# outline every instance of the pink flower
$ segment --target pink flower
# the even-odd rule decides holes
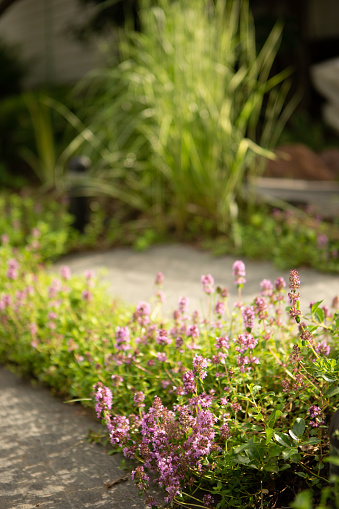
[[[201,282],[203,285],[203,290],[206,294],[210,294],[213,290],[214,281],[213,277],[209,274],[207,275],[203,275],[201,278]]]
[[[67,266],[62,266],[60,270],[60,274],[63,279],[65,280],[69,280],[71,277],[71,271],[69,267]]]
[[[246,275],[245,268],[245,264],[241,261],[237,260],[239,261],[234,262],[233,266],[232,271],[233,276],[235,277],[234,284],[238,285],[242,285],[246,282],[245,275]]]
[[[10,240],[8,235],[5,233],[1,235],[1,244],[4,246],[9,244],[9,240]]]
[[[164,280],[164,276],[162,272],[158,272],[155,279],[155,284],[159,286],[163,284]]]
[[[92,294],[90,290],[89,289],[85,289],[84,291],[83,289],[82,296],[83,300],[88,301],[86,302],[90,302],[92,299]]]

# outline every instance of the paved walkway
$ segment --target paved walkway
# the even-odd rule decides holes
[[[50,395],[47,390],[33,385],[27,380],[20,378],[1,367],[0,372],[0,509],[7,509],[80,509],[84,508],[121,509],[142,509],[146,506],[139,498],[131,480],[117,484],[108,490],[105,485],[125,475],[124,471],[119,468],[121,455],[108,456],[103,448],[86,440],[87,428],[96,429],[98,425],[90,412],[79,405],[67,405]],[[165,274],[164,288],[166,296],[165,313],[170,314],[181,296],[189,297],[192,311],[200,306],[202,296],[200,279],[202,274],[212,274],[217,284],[227,287],[232,295],[229,299],[234,302],[236,295],[233,283],[232,266],[235,259],[229,256],[215,258],[209,254],[179,245],[155,246],[142,254],[126,249],[119,249],[103,253],[85,254],[67,257],[56,264],[55,271],[66,263],[75,274],[89,269],[100,272],[104,267],[107,273],[102,276],[109,284],[110,292],[133,304],[151,298],[154,293],[154,278],[158,270]],[[329,306],[333,297],[339,293],[339,276],[324,275],[308,269],[300,269],[302,305],[306,309],[310,300],[325,299]],[[288,272],[282,272],[268,263],[242,261],[246,263],[247,281],[244,291],[244,300],[249,300],[258,293],[260,281],[265,278],[273,281],[281,275],[288,280]]]

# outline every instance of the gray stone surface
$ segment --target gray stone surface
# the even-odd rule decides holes
[[[118,509],[145,509],[145,504],[139,497],[131,479],[107,489],[105,485],[125,475],[126,471],[120,468],[121,454],[109,456],[101,445],[89,443],[86,436],[89,429],[98,429],[98,424],[91,411],[78,405],[69,405],[56,398],[52,397],[46,389],[32,385],[28,380],[19,377],[0,367],[0,509],[30,509],[37,507],[44,509],[79,509],[83,508]]]
[[[201,308],[205,302],[200,279],[203,274],[211,274],[214,278],[216,284],[226,287],[229,291],[231,305],[237,300],[237,291],[233,281],[232,266],[236,258],[232,256],[226,256],[216,257],[207,252],[200,251],[188,246],[171,244],[154,246],[144,252],[139,253],[127,248],[117,249],[101,253],[92,253],[68,256],[59,261],[54,268],[57,272],[62,265],[68,265],[74,273],[81,274],[91,267],[99,276],[102,270],[106,271],[100,277],[109,284],[109,290],[112,295],[118,296],[125,301],[133,304],[154,298],[155,292],[154,280],[157,272],[162,271],[165,277],[164,288],[166,299],[164,306],[165,313],[170,314],[176,307],[180,297],[188,297],[190,302],[190,311]],[[339,276],[328,274],[319,273],[311,269],[301,268],[299,272],[301,280],[301,291],[302,306],[305,312],[311,300],[325,300],[327,305],[330,305],[334,296],[339,294]],[[283,271],[275,267],[269,262],[260,262],[242,258],[246,266],[246,282],[243,292],[243,299],[250,302],[260,291],[260,282],[265,278],[273,281],[278,277],[283,276],[288,285],[289,271]],[[291,269],[295,268],[291,259]]]
[[[80,509],[84,508],[121,509],[142,509],[146,504],[139,498],[131,480],[116,485],[107,491],[104,483],[114,481],[126,473],[119,468],[121,455],[108,456],[103,448],[86,440],[88,428],[94,429],[98,424],[91,413],[79,405],[69,405],[51,396],[46,389],[34,386],[28,381],[14,375],[4,368],[0,368],[0,509],[30,509],[37,507],[44,509]],[[229,256],[216,258],[209,254],[181,245],[154,246],[144,253],[137,253],[129,249],[118,249],[103,253],[96,253],[65,257],[52,269],[59,272],[61,265],[68,264],[74,273],[81,273],[90,269],[99,273],[103,268],[107,272],[100,277],[109,283],[109,293],[133,304],[152,298],[154,294],[154,279],[158,270],[165,274],[164,289],[167,297],[164,313],[170,314],[177,304],[179,297],[184,296],[190,298],[190,310],[200,309],[204,302],[200,279],[202,274],[212,274],[217,284],[229,288],[231,304],[236,301],[236,290],[233,283],[232,265],[236,258]],[[308,269],[300,269],[301,291],[304,310],[308,307],[309,301],[324,299],[329,306],[333,297],[339,293],[339,276],[321,274]],[[282,275],[288,281],[289,271],[283,272],[267,263],[242,260],[246,263],[247,280],[243,293],[245,302],[251,300],[260,290],[259,283],[264,278],[273,280]],[[291,259],[291,269],[295,267]]]

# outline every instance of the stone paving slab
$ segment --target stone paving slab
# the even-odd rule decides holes
[[[66,404],[59,399],[51,396],[46,389],[34,385],[28,380],[17,376],[0,366],[0,509],[32,509],[36,507],[43,509],[145,509],[145,504],[139,497],[131,479],[107,489],[105,485],[125,475],[126,471],[120,468],[122,454],[109,456],[102,446],[89,442],[86,437],[89,429],[99,430],[99,425],[91,411],[78,404],[74,405]]]
[[[233,282],[232,265],[237,258],[233,256],[223,256],[217,257],[207,252],[201,251],[189,246],[174,244],[154,246],[146,251],[140,253],[127,248],[121,248],[100,253],[90,253],[78,255],[69,255],[60,260],[53,269],[58,271],[62,265],[68,265],[75,274],[81,274],[92,268],[99,276],[101,270],[106,270],[101,279],[108,282],[110,293],[132,304],[154,298],[155,292],[154,280],[157,272],[162,271],[165,277],[164,290],[166,297],[164,308],[166,314],[170,314],[176,307],[180,297],[188,297],[190,302],[189,310],[201,309],[204,303],[204,297],[200,280],[203,274],[210,274],[215,278],[215,283],[228,289],[230,296],[230,303],[234,304],[237,299],[237,291]],[[301,307],[306,312],[310,302],[323,299],[329,307],[334,296],[339,294],[339,275],[320,273],[308,268],[300,268],[299,272],[301,283]],[[242,258],[246,266],[246,282],[243,292],[243,300],[249,302],[260,293],[260,282],[266,278],[274,282],[277,277],[284,277],[288,286],[289,270],[282,270],[275,267],[269,262],[254,261]],[[295,268],[292,258],[290,270]]]

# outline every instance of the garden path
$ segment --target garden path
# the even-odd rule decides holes
[[[62,259],[54,266],[53,270],[58,270],[63,265],[68,265],[74,274],[80,274],[89,269],[93,270],[104,281],[108,283],[110,293],[129,303],[133,304],[154,298],[156,289],[154,284],[156,273],[160,270],[164,275],[164,291],[166,298],[164,305],[164,312],[168,314],[175,309],[180,297],[188,297],[190,302],[189,311],[200,309],[204,302],[201,281],[201,275],[211,274],[215,280],[215,284],[228,288],[230,304],[234,304],[237,299],[237,291],[233,281],[232,266],[236,258],[232,256],[224,256],[216,257],[207,252],[198,250],[192,247],[179,244],[156,245],[143,252],[137,252],[127,248],[121,248],[99,253],[87,253],[67,256]],[[301,283],[301,307],[305,312],[308,308],[310,301],[326,300],[326,304],[330,306],[334,296],[339,294],[339,275],[322,274],[307,268],[300,268],[299,272]],[[249,301],[260,292],[260,282],[264,279],[270,279],[273,283],[277,277],[284,277],[288,286],[289,272],[273,267],[272,263],[243,259],[246,266],[246,283],[243,290],[244,301]],[[291,269],[295,268],[291,259]]]
[[[79,405],[67,405],[50,395],[46,389],[38,387],[0,367],[0,509],[30,509],[37,507],[44,509],[80,509],[84,508],[121,509],[141,509],[146,506],[139,498],[131,480],[117,484],[107,491],[104,483],[114,481],[125,474],[119,469],[120,455],[108,456],[102,447],[88,442],[85,437],[88,428],[95,429],[98,425],[90,412]],[[154,295],[154,280],[156,272],[161,271],[165,274],[164,290],[167,297],[164,310],[167,315],[177,304],[179,297],[184,296],[190,298],[190,309],[200,308],[202,297],[200,278],[204,274],[212,274],[216,283],[229,288],[231,302],[235,302],[236,294],[232,274],[232,265],[236,258],[229,256],[216,258],[205,252],[198,251],[190,247],[175,244],[153,247],[141,254],[128,249],[118,249],[102,253],[92,253],[66,257],[58,262],[53,269],[58,271],[61,265],[68,264],[74,273],[81,273],[87,270],[99,271],[105,268],[107,272],[100,277],[109,283],[109,292],[135,305],[141,300],[147,300]],[[329,307],[333,297],[339,293],[339,276],[321,274],[309,269],[300,269],[301,295],[306,309],[310,300],[325,299]],[[288,281],[288,272],[274,268],[271,263],[242,260],[246,263],[247,281],[244,290],[244,300],[248,301],[259,292],[260,281],[265,278],[273,281],[281,275]]]

